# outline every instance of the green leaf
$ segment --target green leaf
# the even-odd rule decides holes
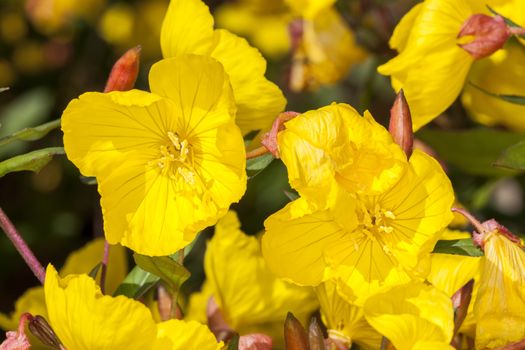
[[[14,157],[0,162],[0,177],[12,172],[25,171],[32,171],[37,172],[48,163],[50,162],[55,155],[60,155],[65,154],[64,147],[52,147],[38,150]]]
[[[525,141],[522,141],[515,144],[504,150],[498,159],[496,160],[495,165],[501,167],[510,169],[521,170],[525,170]]]
[[[32,128],[26,128],[16,132],[6,137],[0,138],[0,146],[6,145],[18,140],[23,141],[32,141],[41,139],[54,129],[60,127],[60,119],[55,120]]]
[[[149,272],[145,271],[141,268],[139,266],[135,266],[126,277],[116,290],[113,295],[115,296],[122,295],[132,298],[136,299],[141,297],[150,289],[156,285],[160,278],[156,276]]]
[[[249,179],[253,178],[254,177],[267,167],[274,159],[273,155],[271,153],[267,153],[258,157],[250,159],[247,160],[246,165],[247,175]]]
[[[525,96],[514,95],[504,94],[497,94],[489,91],[481,87],[476,85],[471,82],[469,82],[470,85],[487,95],[498,98],[507,102],[519,105],[525,105]]]
[[[498,159],[503,150],[520,141],[525,140],[524,134],[501,131],[485,128],[479,128],[462,131],[448,131],[422,130],[417,133],[417,137],[421,139],[435,150],[440,158],[446,162],[469,174],[486,176],[502,176],[516,174],[512,171],[494,166],[494,162]]]
[[[190,277],[190,273],[186,268],[175,261],[170,257],[166,256],[158,257],[152,257],[134,253],[133,257],[137,265],[144,270],[153,274],[160,278],[173,293],[177,292],[182,284]]]
[[[483,254],[481,250],[474,246],[472,239],[462,239],[458,240],[441,240],[436,243],[433,253],[451,254],[455,255],[474,256],[482,256]]]

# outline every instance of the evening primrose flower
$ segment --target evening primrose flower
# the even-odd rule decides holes
[[[187,53],[210,56],[219,61],[223,66],[230,79],[237,108],[236,122],[243,133],[268,127],[284,108],[286,101],[280,89],[274,84],[265,78],[266,62],[257,49],[250,46],[246,40],[235,35],[226,30],[213,30],[214,21],[207,6],[200,0],[171,0],[161,31],[161,46],[164,57],[176,57]]]
[[[364,316],[363,308],[348,302],[337,292],[337,286],[335,282],[329,280],[316,287],[315,289],[321,308],[321,313],[323,321],[327,328],[328,337],[340,343],[344,344],[346,348],[351,348],[354,342],[364,349],[379,349],[382,336],[369,325]]]
[[[190,307],[190,315],[201,320],[209,297],[213,296],[219,307],[227,324],[241,335],[253,333],[261,333],[269,335],[274,339],[274,344],[282,344],[282,326],[288,312],[292,312],[303,322],[307,321],[310,314],[314,312],[318,305],[312,288],[300,287],[275,277],[267,267],[262,255],[259,240],[253,236],[248,236],[240,230],[240,224],[235,212],[230,211],[217,223],[214,237],[208,242],[204,263],[205,273],[207,278],[200,296],[193,297]]]
[[[414,130],[418,130],[448,108],[459,95],[465,82],[471,66],[476,59],[459,46],[465,38],[458,39],[458,35],[465,21],[475,14],[489,14],[487,5],[491,6],[504,15],[510,15],[510,19],[517,13],[523,12],[522,2],[510,0],[469,1],[465,0],[427,0],[413,7],[406,16],[398,24],[390,41],[390,46],[398,51],[399,55],[377,69],[383,75],[391,76],[392,85],[396,91],[402,88],[409,103],[412,114]]]
[[[525,95],[525,87],[522,83],[525,78],[525,70],[522,63],[525,62],[525,49],[519,44],[509,44],[502,50],[498,51],[488,58],[477,63],[473,66],[468,80],[473,84],[489,92],[497,94],[520,95]],[[467,83],[463,92],[461,100],[463,104],[471,116],[477,121],[489,126],[498,125],[502,125],[514,130],[521,132],[525,132],[525,122],[522,118],[516,117],[525,114],[525,106],[511,103],[490,95]]]
[[[387,338],[397,350],[451,350],[455,349],[450,345],[454,327],[452,302],[448,296],[434,287],[416,282],[404,285],[392,287],[369,298],[364,305],[364,313],[367,320],[376,330]]]
[[[242,196],[246,187],[245,154],[242,136],[234,121],[235,107],[228,78],[220,63],[209,57],[188,55],[159,61],[151,68],[149,80],[152,93],[137,90],[106,93],[87,93],[72,101],[65,110],[62,119],[66,154],[85,176],[96,176],[101,200],[106,238],[111,244],[120,243],[144,255],[166,255],[174,252],[191,242],[198,231],[215,223],[220,216],[225,214],[230,204]]]
[[[122,296],[114,297],[102,295],[94,280],[86,275],[69,275],[61,279],[53,266],[49,265],[46,272],[45,289],[45,296],[50,324],[65,348],[70,349],[139,349],[143,350],[154,349],[181,349],[194,348],[210,350],[217,350],[222,347],[222,343],[217,343],[213,335],[206,327],[195,322],[188,322],[173,320],[155,324],[148,308],[139,302]]]
[[[309,203],[310,199],[306,195],[290,203],[265,221],[266,232],[262,241],[262,251],[270,269],[279,276],[301,285],[317,285],[328,278],[335,278],[339,283],[340,290],[348,300],[355,300],[358,305],[369,295],[386,285],[406,283],[412,279],[418,267],[418,263],[430,253],[442,230],[452,219],[451,207],[454,197],[450,182],[437,162],[429,156],[416,149],[396,183],[375,194],[350,192],[338,185],[334,202],[330,206],[317,208]],[[300,173],[303,177],[317,176],[318,160],[324,157],[311,156],[304,142],[297,142],[292,149],[297,156],[297,163],[304,163],[307,170]],[[349,140],[343,128],[329,132],[319,131],[315,123],[310,123],[313,137],[304,139],[320,146],[326,144],[331,139]],[[363,164],[373,164],[377,167],[384,163],[381,157],[364,151],[355,159],[348,157],[332,162],[339,166],[338,162],[352,160],[352,170]],[[381,174],[381,169],[370,167],[374,174]],[[389,162],[393,156],[389,155],[384,161]],[[280,144],[281,151],[285,152],[285,146]]]
[[[45,301],[44,290],[43,286],[39,286],[28,289],[15,303],[15,310],[9,315],[0,314],[0,328],[7,330],[12,330],[16,329],[20,317],[23,313],[28,312],[33,315],[40,315],[47,319],[47,311]],[[89,273],[102,259],[104,250],[104,239],[99,238],[90,242],[80,249],[70,254],[67,258],[62,269],[60,271],[60,275],[64,276],[71,274]],[[107,293],[113,293],[124,278],[127,272],[127,260],[124,247],[118,246],[111,246],[109,257],[107,272],[105,283]],[[33,349],[49,349],[32,338],[31,339]],[[97,284],[100,280],[100,274],[97,275]]]
[[[519,341],[525,338],[525,255],[522,242],[500,225],[485,226],[488,221],[482,225],[488,228],[486,233],[479,232],[482,236],[482,246],[484,250],[481,266],[482,271],[479,280],[479,288],[474,306],[474,312],[476,320],[476,326],[475,349],[492,349],[501,347],[510,343]]]
[[[310,202],[317,202],[321,208],[333,203],[337,196],[339,186],[350,192],[357,192],[369,194],[378,194],[393,186],[400,178],[406,165],[406,157],[403,152],[394,142],[388,132],[366,111],[363,118],[357,111],[347,104],[333,104],[322,108],[304,113],[287,122],[284,130],[278,134],[278,140],[280,156],[287,168],[290,185]]]

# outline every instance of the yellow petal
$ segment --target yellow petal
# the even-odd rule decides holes
[[[285,0],[286,4],[293,10],[296,15],[307,18],[312,18],[316,15],[322,10],[327,8],[331,6],[335,3],[335,0]]]
[[[397,350],[410,350],[415,348],[424,349],[424,345],[434,344],[428,349],[454,349],[446,346],[451,342],[453,327],[453,310],[451,301],[449,297],[435,288],[421,283],[409,283],[409,284],[390,288],[369,298],[365,304],[364,309],[365,317],[372,326],[391,341]],[[438,347],[435,343],[441,343]]]
[[[396,26],[390,39],[389,44],[391,48],[401,52],[403,51],[409,38],[412,27],[421,10],[422,4],[417,4],[413,7],[407,12]]]
[[[168,112],[175,115],[170,118],[166,117],[165,124],[160,126],[166,129],[175,129],[181,138],[189,138],[235,120],[235,105],[232,95],[229,79],[220,63],[210,57],[191,55],[185,55],[180,57],[164,59],[153,65],[150,71],[149,78],[150,87],[153,93],[167,98],[174,102],[172,105],[174,110]]]
[[[171,0],[161,30],[161,46],[164,57],[174,57],[182,54],[186,54],[190,53],[194,54],[207,55],[211,51],[213,36],[213,27],[214,21],[205,3],[200,0]]]
[[[222,342],[217,343],[214,334],[205,326],[195,321],[170,320],[168,321],[157,324],[157,337],[165,341],[168,340],[162,348],[166,350],[180,350],[191,349],[214,350],[220,350],[223,346]]]
[[[290,184],[303,196],[310,201],[315,202],[322,208],[336,199],[339,185],[351,192],[381,193],[396,183],[404,170],[406,158],[403,152],[393,141],[387,131],[368,114],[362,118],[351,106],[344,104],[334,104],[314,111],[307,112],[286,123],[286,129],[279,134],[279,147],[281,158],[287,167]]]
[[[477,319],[475,345],[476,349],[495,348],[501,347],[507,344],[521,340],[525,338],[525,253],[522,249],[502,235],[497,232],[492,232],[485,240],[485,255],[482,261],[482,272],[480,277],[478,294],[474,306],[474,312]]]
[[[45,295],[50,324],[66,348],[78,350],[127,349],[150,349],[152,340],[156,338],[156,328],[148,309],[140,303],[122,296],[114,298],[102,295],[94,280],[86,275],[70,275],[64,279],[60,278],[53,266],[49,265],[46,272]]]
[[[504,50],[500,50],[488,58],[477,62],[473,66],[469,78],[474,85],[478,86],[487,91],[497,94],[519,95],[521,96],[525,95],[525,88],[521,82],[525,79],[525,71],[521,65],[525,58],[525,51],[522,46],[514,44],[515,45],[507,45]],[[477,121],[486,125],[502,125],[520,132],[525,132],[525,121],[521,118],[515,117],[525,113],[525,106],[511,103],[489,95],[469,84],[466,85],[462,95],[462,102],[471,116]]]
[[[475,257],[445,254],[431,254],[431,271],[427,278],[430,283],[447,294],[450,297],[466,284],[470,279],[475,279],[477,285],[479,283],[480,269],[480,261],[481,257]]]
[[[60,275],[65,276],[71,274],[89,273],[97,264],[101,262],[104,252],[104,238],[97,238],[90,242],[80,249],[70,254],[66,260],[62,269],[60,269]],[[105,283],[106,292],[111,295],[122,282],[128,271],[127,259],[125,250],[121,245],[110,246],[108,264]],[[97,283],[100,281],[100,274],[98,274]]]
[[[9,316],[7,315],[0,314],[0,328],[7,330],[5,331],[17,329],[20,317],[24,312],[28,312],[34,315],[41,315],[47,318],[47,311],[45,303],[43,287],[39,286],[26,290],[23,295],[18,298],[15,304],[15,309]]]
[[[340,340],[350,347],[353,342],[366,349],[377,349],[380,347],[382,336],[370,326],[364,317],[363,308],[348,302],[338,294],[336,283],[329,280],[316,287],[315,290],[320,303],[323,320],[328,330],[329,337]]]
[[[205,259],[205,271],[212,293],[224,316],[227,323],[234,329],[242,335],[253,333],[262,333],[272,336],[275,345],[283,343],[282,324],[288,312],[292,312],[301,321],[307,321],[310,315],[318,306],[315,296],[311,288],[297,286],[279,279],[268,269],[262,255],[259,240],[255,237],[245,235],[240,229],[240,224],[235,213],[230,211],[217,223],[215,234],[208,244]]]
[[[251,130],[261,129],[270,125],[286,105],[286,101],[278,86],[265,78],[266,62],[257,49],[250,46],[247,41],[225,30],[216,30],[215,35],[215,45],[211,56],[221,62],[231,81],[236,103],[238,108],[236,120],[243,134]]]
[[[321,283],[325,273],[324,250],[331,245],[337,245],[345,233],[344,229],[335,222],[328,210],[312,213],[305,209],[307,205],[303,198],[299,198],[268,218],[265,222],[266,232],[262,239],[262,253],[269,268],[278,276],[292,281],[297,284],[314,286]]]

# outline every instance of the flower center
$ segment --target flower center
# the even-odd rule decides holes
[[[167,132],[167,139],[165,143],[160,145],[160,155],[158,159],[150,162],[150,165],[155,165],[159,167],[162,174],[174,179],[179,175],[183,178],[185,182],[193,186],[196,183],[193,160],[193,153],[190,145],[186,139],[181,139],[178,134],[171,131]]]
[[[360,228],[366,232],[372,234],[388,234],[393,232],[392,221],[396,218],[394,213],[392,211],[383,209],[376,202],[374,205],[366,206],[363,202],[360,207],[357,211],[357,215],[360,223]]]

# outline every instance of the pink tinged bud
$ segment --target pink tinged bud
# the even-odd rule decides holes
[[[472,279],[468,282],[461,288],[452,296],[452,300],[455,311],[454,328],[454,336],[458,334],[460,328],[467,315],[469,306],[471,301],[472,293],[474,284],[474,280]]]
[[[136,79],[138,75],[140,58],[141,46],[136,46],[125,53],[114,65],[110,73],[104,92],[117,91],[125,91],[133,89]]]
[[[5,341],[0,344],[0,350],[25,350],[30,349],[31,346],[28,338],[25,332],[25,324],[33,317],[29,313],[25,313],[20,316],[19,325],[17,331],[10,331],[6,332],[6,337]]]
[[[239,343],[238,350],[271,350],[273,345],[273,341],[271,337],[267,335],[258,333],[253,333],[255,334],[250,334],[239,337]]]
[[[485,242],[489,234],[496,232],[504,236],[513,243],[523,248],[523,243],[520,238],[515,235],[509,230],[505,227],[497,222],[496,220],[492,219],[480,223],[474,216],[464,209],[460,208],[452,208],[452,211],[457,212],[461,214],[467,218],[474,228],[473,235],[472,239],[475,245],[484,250]]]
[[[304,328],[299,321],[295,318],[293,314],[289,312],[285,321],[284,328],[285,350],[309,350],[309,346],[308,337]]]
[[[261,143],[264,146],[272,153],[275,158],[279,158],[280,156],[278,146],[278,141],[277,137],[279,132],[285,129],[284,123],[294,118],[301,113],[291,111],[281,113],[278,117],[277,117],[273,123],[271,130],[263,136]]]
[[[402,88],[398,93],[390,112],[389,132],[392,136],[394,141],[401,147],[407,156],[409,159],[413,151],[414,136],[412,126],[412,122],[410,110]]]
[[[233,337],[235,333],[233,329],[229,326],[225,319],[221,310],[216,302],[214,297],[212,295],[208,301],[206,313],[207,313],[207,322],[209,328],[215,336],[218,341],[224,341],[228,340]]]
[[[309,329],[308,337],[309,339],[310,350],[325,350],[325,342],[324,335],[318,321],[316,317],[313,317],[310,322]]]
[[[458,45],[470,54],[474,59],[479,59],[490,55],[502,47],[511,35],[511,34],[503,18],[498,15],[494,17],[482,14],[473,15],[465,21],[458,35],[458,39],[465,39],[460,42],[467,40],[465,43],[459,43]],[[472,36],[472,40],[468,40],[468,38]]]

